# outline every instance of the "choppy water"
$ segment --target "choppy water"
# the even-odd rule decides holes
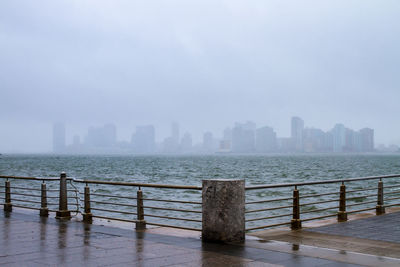
[[[201,185],[202,179],[219,178],[234,178],[245,179],[246,185],[269,184],[346,178],[400,173],[400,155],[259,155],[227,155],[205,156],[65,156],[43,155],[1,155],[0,160],[0,175],[7,175],[45,177],[58,177],[60,172],[65,171],[69,177],[84,179],[97,179],[101,180],[184,185]],[[143,189],[146,198],[158,198],[200,201],[200,192],[189,190],[167,190]],[[286,190],[264,190],[250,191],[246,193],[247,200],[252,201],[268,198],[290,196],[290,189]],[[137,192],[131,188],[122,187],[92,186],[92,192],[134,196]],[[325,185],[303,189],[306,193],[331,191],[333,186]],[[180,207],[176,204],[170,203],[163,206],[174,207]],[[169,212],[158,212],[155,214],[172,214]],[[151,203],[153,207],[161,204]],[[364,186],[358,183],[357,187]],[[121,214],[122,218],[128,217]]]

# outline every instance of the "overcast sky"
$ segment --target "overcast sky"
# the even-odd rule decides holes
[[[182,132],[191,132],[195,140],[200,140],[204,131],[212,131],[217,138],[223,129],[237,121],[253,120],[259,126],[271,125],[281,137],[290,135],[290,117],[295,115],[304,118],[306,126],[329,130],[338,122],[356,130],[367,126],[375,129],[376,143],[400,143],[400,0],[387,0],[277,1],[195,0],[170,1],[166,0],[120,1],[78,0],[72,1],[31,1],[5,0],[0,2],[0,152],[43,152],[51,150],[52,123],[58,121],[66,122],[68,143],[74,134],[85,135],[88,127],[113,122],[118,126],[118,139],[127,141],[137,125],[155,124],[159,141],[169,134],[171,121],[180,122]]]

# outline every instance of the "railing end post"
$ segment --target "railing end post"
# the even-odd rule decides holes
[[[378,189],[377,200],[376,211],[376,215],[380,215],[385,214],[384,197],[384,191],[383,182],[381,178],[380,181],[378,183]]]
[[[138,230],[145,230],[146,228],[146,222],[144,218],[144,210],[143,197],[143,193],[141,189],[141,187],[139,187],[137,193],[137,220],[135,224],[135,229]]]
[[[66,174],[65,172],[61,172],[60,176],[60,180],[59,199],[59,209],[56,213],[56,219],[70,219],[71,217],[70,211],[68,209],[68,200],[67,191]]]
[[[297,186],[295,186],[295,188],[293,191],[293,211],[291,223],[291,230],[298,230],[302,228],[302,225],[300,217],[300,200],[299,191],[297,188]]]
[[[339,206],[339,210],[337,214],[337,221],[340,222],[344,222],[348,220],[346,209],[346,187],[343,181],[340,187],[340,193]]]
[[[8,178],[5,182],[5,196],[4,211],[8,212],[12,212],[11,194],[10,180],[9,182]]]
[[[84,189],[84,213],[82,214],[83,218],[83,221],[90,224],[93,222],[93,216],[91,212],[90,192],[90,189],[87,182],[86,185]]]

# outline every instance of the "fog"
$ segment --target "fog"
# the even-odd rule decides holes
[[[290,136],[290,118],[295,115],[304,119],[306,126],[330,130],[338,122],[356,130],[366,127],[375,129],[375,143],[400,144],[399,104],[400,94],[399,64],[400,60],[400,4],[398,0],[374,1],[370,0],[298,1],[237,1],[233,0],[169,1],[0,1],[0,152],[46,152],[52,150],[52,126],[54,122],[64,122],[67,129],[67,143],[71,143],[73,134],[85,137],[88,127],[114,123],[117,127],[118,140],[129,140],[137,125],[153,124],[156,129],[156,140],[160,141],[170,134],[171,121],[180,122],[180,133],[191,132],[194,142],[202,141],[203,132],[210,131],[217,137],[221,136],[224,129],[236,122],[253,121],[260,127],[269,125],[282,137]]]

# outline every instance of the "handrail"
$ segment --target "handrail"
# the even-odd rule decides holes
[[[90,180],[80,179],[68,177],[69,178],[66,178],[67,181],[71,181],[79,183],[92,184],[117,185],[122,186],[145,187],[159,188],[178,189],[180,189],[202,190],[202,186],[181,185],[170,185],[162,184],[140,183],[126,182],[106,181]],[[45,177],[47,178],[43,177],[42,178],[38,177],[34,177],[12,176],[8,176],[0,175],[0,178],[9,179],[33,180],[44,181],[57,181],[61,178]]]
[[[126,182],[105,181],[90,180],[74,179],[73,179],[74,182],[89,184],[94,184],[115,185],[123,186],[144,187],[160,188],[177,189],[187,189],[198,190],[202,190],[202,187],[200,186],[179,185],[175,185],[157,184],[140,183]]]
[[[293,183],[271,184],[248,186],[245,188],[246,190],[263,189],[272,188],[287,187],[298,186],[311,185],[322,184],[337,183],[341,182],[346,183],[344,182],[360,181],[367,180],[380,179],[391,178],[400,177],[400,174],[392,174],[394,175],[376,176],[363,177],[353,178],[343,179],[339,179],[320,181],[314,181],[298,183]]]

